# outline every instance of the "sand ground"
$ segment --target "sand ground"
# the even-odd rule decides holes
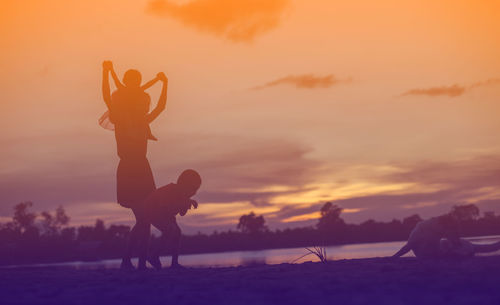
[[[134,304],[138,305],[147,304],[292,304],[423,304],[444,304],[461,305],[500,304],[500,256],[449,261],[419,261],[414,258],[405,258],[394,260],[381,258],[334,261],[326,264],[316,263],[265,265],[225,268],[190,268],[183,270],[141,271],[123,271],[115,269],[79,270],[63,267],[52,267],[0,269],[0,304],[6,305],[15,304]]]

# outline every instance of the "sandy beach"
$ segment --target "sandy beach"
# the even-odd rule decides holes
[[[439,261],[419,261],[414,258],[404,258],[397,260],[382,258],[332,261],[326,264],[309,262],[298,264],[261,265],[225,268],[188,268],[183,270],[141,271],[124,271],[116,269],[79,270],[62,267],[41,267],[0,269],[0,280],[1,304],[177,304],[371,304],[455,304],[500,304],[500,255],[463,260]]]

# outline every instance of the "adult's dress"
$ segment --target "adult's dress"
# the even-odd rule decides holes
[[[151,135],[148,123],[145,116],[149,113],[150,96],[139,88],[129,88],[125,87],[119,89],[113,93],[111,98],[110,121],[114,124],[116,143],[117,141],[117,152],[120,159],[117,171],[117,200],[120,205],[134,209],[138,208],[142,202],[150,193],[156,189],[154,178],[147,157],[147,142]]]

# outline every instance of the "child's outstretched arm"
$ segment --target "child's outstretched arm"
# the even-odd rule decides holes
[[[161,94],[158,102],[157,105],[153,111],[148,114],[146,118],[148,123],[149,123],[156,119],[161,112],[165,109],[166,105],[167,97],[168,79],[165,75],[165,74],[161,72],[157,74],[157,78],[163,82],[163,84]]]
[[[111,61],[104,61],[102,64],[103,69],[102,90],[103,97],[104,101],[109,109],[110,109],[111,102],[111,98],[109,80],[109,73],[112,68],[112,64]]]
[[[125,87],[120,81],[111,63],[110,66],[110,72],[115,85],[118,89],[124,88]]]
[[[156,76],[156,77],[149,81],[143,85],[141,87],[142,90],[146,90],[151,87],[158,81],[160,80],[158,76]]]
[[[192,207],[197,210],[198,204],[195,200],[189,199],[187,201],[183,202],[181,207],[180,208],[179,212],[180,216],[185,216],[188,211]]]

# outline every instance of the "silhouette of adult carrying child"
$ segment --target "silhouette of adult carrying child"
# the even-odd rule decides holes
[[[120,159],[116,175],[117,181],[117,200],[119,204],[132,210],[136,218],[136,222],[130,233],[129,243],[122,261],[122,268],[133,268],[131,261],[132,249],[138,246],[142,252],[147,252],[147,241],[143,236],[150,234],[150,224],[146,219],[142,204],[146,197],[156,189],[153,175],[147,157],[147,148],[148,140],[157,140],[152,134],[149,125],[166,107],[168,80],[164,73],[158,73],[156,77],[141,87],[142,76],[139,71],[131,69],[124,74],[123,85],[116,75],[111,61],[103,61],[103,78],[102,87],[103,97],[109,112],[101,117],[100,124],[109,126],[114,129],[117,146],[117,152]],[[158,80],[163,83],[160,97],[154,110],[150,112],[150,97],[144,90],[155,84]],[[117,89],[111,96],[110,91],[109,77],[111,73]]]

